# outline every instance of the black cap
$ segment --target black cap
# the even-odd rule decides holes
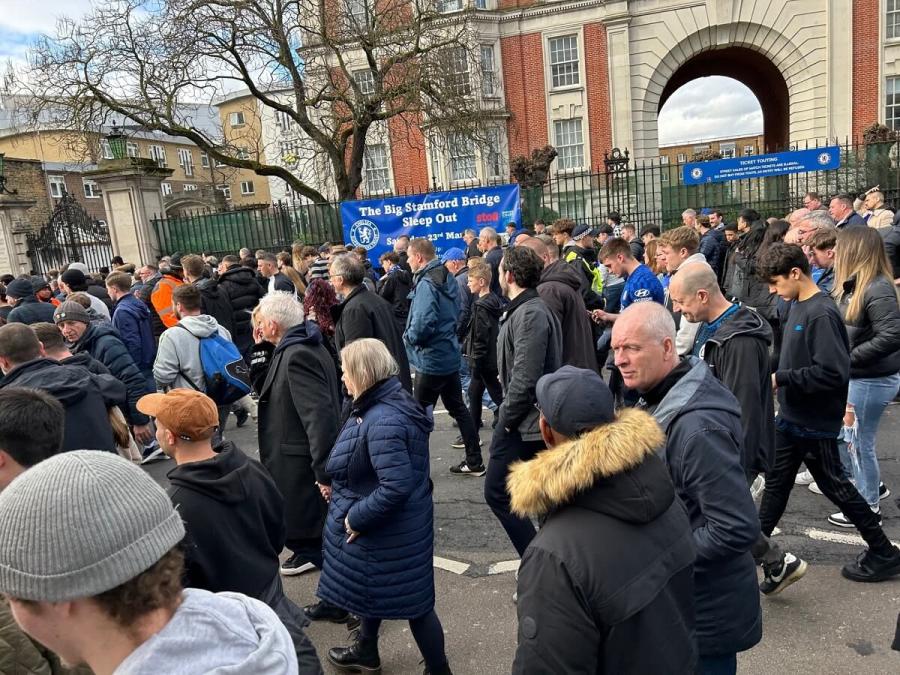
[[[175,252],[170,256],[169,265],[170,269],[182,269],[182,265],[181,261],[182,255],[180,252]]]
[[[45,288],[49,288],[50,284],[42,276],[38,275],[31,276],[31,282],[33,290],[36,293],[41,290]]]
[[[7,285],[6,296],[18,299],[33,297],[35,292],[30,279],[26,278],[17,278]]]
[[[70,268],[63,273],[60,277],[60,280],[69,286],[85,286],[87,283],[87,279],[84,273],[77,269]]]
[[[595,236],[596,234],[591,226],[585,223],[580,223],[575,226],[572,232],[572,239],[577,241],[587,236]]]
[[[552,429],[560,434],[571,438],[614,420],[615,416],[613,396],[602,378],[593,370],[581,369],[568,365],[552,373],[542,376],[538,381],[536,387],[536,395],[538,407]]]
[[[614,233],[613,227],[608,224],[603,224],[598,229],[598,234],[605,234],[611,237]]]

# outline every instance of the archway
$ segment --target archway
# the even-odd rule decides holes
[[[790,117],[788,85],[778,68],[761,53],[744,47],[727,47],[698,53],[685,61],[668,79],[660,95],[657,107],[657,115],[671,96],[683,85],[702,77],[719,76],[731,78],[746,85],[755,96],[762,110],[765,151],[770,152],[787,149],[789,145]]]

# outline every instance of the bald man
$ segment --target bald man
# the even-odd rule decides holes
[[[737,652],[749,649],[760,641],[762,632],[759,592],[754,561],[750,551],[760,535],[759,521],[740,462],[740,440],[742,436],[738,401],[712,373],[705,363],[694,356],[679,358],[675,346],[676,328],[670,312],[657,302],[635,303],[622,312],[613,326],[611,346],[625,385],[641,393],[639,405],[650,412],[666,433],[666,447],[662,453],[677,491],[690,517],[697,554],[694,577],[695,585],[696,629],[700,659],[698,672],[735,673]]]

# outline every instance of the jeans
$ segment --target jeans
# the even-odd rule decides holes
[[[439,397],[452,418],[456,420],[463,440],[465,444],[466,462],[471,467],[479,466],[483,463],[478,433],[469,411],[462,399],[462,392],[458,370],[449,374],[443,375],[433,375],[419,372],[416,376],[414,387],[414,397],[424,408],[435,405]]]
[[[472,379],[469,362],[465,356],[461,356],[460,374],[461,386],[465,405],[472,411],[473,408],[469,396],[470,386]],[[482,388],[480,399],[483,407],[486,407],[495,412],[499,406],[491,397],[486,389]],[[473,414],[473,418],[476,423],[476,427],[480,427],[480,409],[477,416]]]
[[[495,409],[501,404],[503,399],[501,386],[499,382],[497,370],[484,370],[476,366],[473,370],[468,390],[469,407],[471,415],[477,427],[481,427],[482,409],[482,402],[485,392],[489,394],[490,398],[495,405]]]
[[[761,531],[756,541],[751,548],[751,552],[757,565],[761,565],[766,572],[771,572],[776,573],[781,567],[784,558],[784,554],[777,543],[773,542]],[[748,474],[748,486],[751,487],[759,474],[755,473]]]
[[[773,467],[766,477],[766,484],[760,507],[760,521],[762,533],[769,537],[783,514],[799,467],[804,462],[824,495],[838,507],[856,527],[870,548],[879,553],[890,551],[892,547],[879,524],[879,519],[849,480],[845,476],[838,451],[836,438],[809,438],[784,430],[776,421],[775,454]],[[760,554],[755,545],[753,551],[755,558]]]
[[[437,671],[443,668],[447,663],[443,628],[435,611],[431,609],[429,613],[415,619],[409,620],[410,631],[424,659],[427,670]],[[375,618],[361,618],[360,629],[360,635],[362,639],[377,640],[379,630],[382,620]]]
[[[698,662],[696,673],[699,675],[735,675],[737,668],[736,654],[700,656]]]
[[[876,437],[878,426],[884,410],[897,394],[900,383],[900,373],[888,376],[876,378],[851,379],[849,384],[848,403],[854,405],[858,428],[858,447],[851,454],[850,466],[857,489],[869,505],[873,507],[878,506],[880,478],[876,449]]]
[[[498,423],[493,435],[490,451],[490,457],[484,487],[485,498],[486,502],[500,522],[521,558],[536,533],[533,523],[529,518],[520,517],[511,513],[509,496],[506,486],[509,465],[519,460],[530,460],[545,447],[543,441],[523,441],[517,430],[508,431]]]

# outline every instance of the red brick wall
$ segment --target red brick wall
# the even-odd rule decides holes
[[[852,83],[853,101],[852,135],[856,139],[861,138],[863,130],[872,123],[879,120],[882,102],[879,98],[879,37],[880,5],[879,0],[853,0],[853,70]]]
[[[538,32],[519,36],[501,38],[501,50],[507,107],[511,114],[508,124],[510,158],[522,155],[530,155],[531,150],[545,145],[549,142],[548,135],[542,37]]]
[[[608,66],[607,35],[605,27],[602,23],[584,24],[584,39],[585,67],[587,79],[588,115],[588,129],[591,151],[591,168],[596,169],[603,166],[604,153],[612,148],[612,139]]]
[[[421,130],[421,116],[407,122],[404,115],[391,117],[388,122],[394,183],[394,190],[396,194],[428,191],[428,170],[425,149],[425,140]]]

